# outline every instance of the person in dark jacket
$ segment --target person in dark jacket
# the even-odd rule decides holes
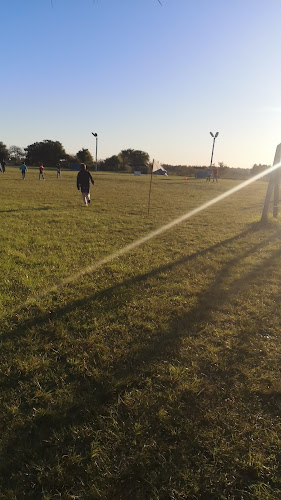
[[[85,206],[87,206],[90,202],[90,181],[94,186],[94,181],[90,173],[87,169],[86,165],[82,163],[80,167],[80,170],[77,176],[77,190],[81,189],[82,198]]]

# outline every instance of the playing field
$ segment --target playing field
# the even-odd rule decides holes
[[[96,172],[90,207],[84,207],[76,185],[76,172],[62,172],[62,180],[57,180],[55,171],[45,171],[45,181],[38,181],[38,171],[30,168],[24,182],[18,169],[9,167],[4,175],[0,173],[0,246],[1,296],[0,303],[1,385],[0,424],[1,438],[0,461],[0,498],[12,500],[32,499],[131,500],[276,500],[281,498],[281,379],[280,375],[281,233],[280,218],[262,226],[259,222],[267,186],[267,182],[259,181],[116,258],[116,252],[161,226],[237,185],[238,181],[220,180],[218,184],[178,177],[153,177],[150,216],[147,217],[149,177]]]

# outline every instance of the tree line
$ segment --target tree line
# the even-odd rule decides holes
[[[0,141],[0,161],[4,160],[14,165],[18,165],[24,161],[29,165],[37,166],[42,162],[46,168],[51,167],[56,167],[59,162],[63,162],[63,168],[70,168],[75,164],[85,163],[89,169],[95,168],[95,162],[92,155],[88,149],[83,148],[74,155],[67,154],[63,146],[59,141],[43,140],[44,141],[34,143],[23,148],[14,145],[8,148],[4,143]],[[122,151],[118,154],[97,162],[97,167],[99,171],[121,172],[132,172],[137,170],[144,174],[150,173],[151,165],[149,154],[141,150],[127,149]],[[229,167],[222,162],[218,162],[219,174],[220,178],[243,179],[256,174],[264,170],[270,166],[267,165],[256,164],[250,169],[245,169]],[[161,164],[167,171],[168,175],[174,175],[190,177],[197,177],[199,173],[209,168],[209,165],[197,166],[177,165]]]
[[[46,168],[51,167],[55,167],[58,163],[63,161],[64,167],[69,168],[74,164],[81,163],[85,163],[90,169],[94,167],[95,163],[92,155],[88,149],[83,148],[74,155],[67,154],[63,146],[59,141],[45,140],[28,145],[25,149],[14,145],[8,148],[3,142],[0,142],[0,161],[4,160],[18,166],[24,160],[28,166],[37,166],[42,162]],[[104,160],[98,161],[98,169],[103,171],[124,172],[130,172],[134,170],[138,170],[145,174],[149,171],[150,161],[148,153],[138,150],[129,149],[121,151],[118,155],[114,155]]]
[[[0,159],[8,162],[12,164],[17,165],[25,161],[27,165],[36,166],[42,162],[45,167],[55,167],[60,161],[64,161],[67,166],[77,163],[85,163],[91,167],[93,166],[94,162],[93,158],[88,149],[82,149],[75,154],[77,155],[68,155],[62,145],[59,141],[43,140],[43,141],[34,143],[24,148],[19,147],[14,145],[8,148],[6,146],[3,142],[0,142]]]

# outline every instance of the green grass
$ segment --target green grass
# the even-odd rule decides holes
[[[281,230],[279,218],[264,225],[259,224],[267,184],[257,182],[196,216],[154,238],[130,252],[103,265],[97,265],[102,259],[146,234],[236,185],[236,181],[223,180],[216,184],[175,177],[153,178],[151,216],[147,217],[149,177],[96,172],[91,205],[85,208],[75,183],[76,173],[64,171],[59,181],[53,171],[46,172],[46,180],[39,182],[37,170],[30,169],[24,182],[17,169],[8,168],[5,175],[0,175],[1,207],[0,244],[1,292],[0,316],[1,320],[0,498],[15,500],[29,499],[176,500],[268,500],[281,498],[281,441],[280,332]],[[83,270],[90,267],[92,271],[83,276]]]

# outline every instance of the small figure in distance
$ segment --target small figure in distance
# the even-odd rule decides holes
[[[22,174],[22,179],[24,180],[26,176],[26,172],[28,171],[27,166],[26,167],[24,160],[23,162],[20,166],[19,168]]]
[[[212,173],[212,169],[210,166],[207,171],[206,182],[210,182],[211,177]]]
[[[5,173],[5,171],[6,163],[4,159],[1,161],[1,168],[3,173]]]
[[[82,163],[80,167],[80,171],[77,175],[77,190],[81,189],[82,198],[85,206],[87,206],[90,202],[90,181],[94,186],[94,181],[90,173],[87,169],[86,165]]]
[[[39,166],[39,179],[40,181],[42,177],[42,180],[45,180],[44,175],[44,167],[42,161]]]
[[[61,179],[61,166],[60,162],[58,162],[57,167],[57,179]]]
[[[218,167],[214,166],[216,167],[213,167],[213,183],[216,179],[216,182],[218,182]]]

